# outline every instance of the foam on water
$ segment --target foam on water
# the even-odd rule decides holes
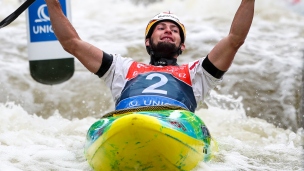
[[[252,27],[245,43],[239,51],[231,68],[225,75],[222,85],[216,88],[207,100],[196,113],[204,120],[220,147],[213,161],[201,164],[196,170],[303,170],[303,143],[304,139],[303,130],[297,122],[301,93],[302,80],[301,71],[303,66],[304,34],[304,17],[299,14],[303,8],[290,5],[289,1],[268,0],[256,2],[256,13]],[[76,70],[72,79],[64,83],[52,86],[42,85],[34,81],[29,74],[27,51],[27,36],[24,13],[10,25],[0,30],[0,66],[1,70],[0,83],[0,170],[24,170],[29,171],[42,170],[90,170],[83,155],[83,147],[87,129],[103,114],[112,110],[114,105],[111,100],[111,94],[102,81],[87,71],[76,59]],[[85,40],[99,47],[109,53],[120,53],[125,56],[129,56],[144,63],[149,61],[144,45],[144,29],[149,19],[159,12],[169,10],[178,15],[185,24],[187,30],[186,51],[179,58],[180,63],[191,61],[205,56],[218,41],[227,34],[234,14],[240,2],[239,0],[189,0],[185,1],[167,0],[148,4],[142,3],[147,1],[126,1],[118,0],[108,1],[92,0],[88,1],[72,0],[72,21],[80,36]],[[4,18],[16,9],[20,3],[16,0],[0,0],[0,19]]]
[[[84,140],[86,131],[89,127],[96,119],[88,117],[80,120],[78,119],[69,120],[62,118],[58,112],[56,112],[46,120],[36,115],[29,114],[21,107],[12,103],[0,104],[0,105],[1,123],[0,129],[0,150],[1,154],[0,157],[1,161],[0,166],[0,170],[26,170],[30,171],[47,170],[89,170],[89,168],[84,160],[83,149]]]
[[[0,126],[0,157],[1,161],[0,166],[0,170],[22,170],[26,171],[53,170],[90,170],[90,169],[84,158],[83,149],[86,132],[91,124],[95,122],[96,118],[90,117],[69,120],[64,118],[56,111],[47,119],[28,113],[21,107],[13,103],[1,104],[0,105],[0,119],[2,123]],[[244,116],[244,110],[240,109],[234,110],[225,110],[212,107],[208,109],[202,109],[196,112],[205,122],[219,146],[219,151],[215,153],[215,157],[210,163],[202,163],[194,170],[277,170],[299,170],[304,169],[300,160],[303,153],[303,149],[301,145],[303,138],[302,129],[295,132],[278,128],[262,119],[252,118]]]

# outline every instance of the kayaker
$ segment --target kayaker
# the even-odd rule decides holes
[[[215,46],[210,52],[200,59],[181,65],[177,65],[177,59],[185,49],[186,31],[185,27],[175,14],[168,12],[163,12],[158,14],[151,19],[146,28],[144,41],[147,51],[150,56],[150,64],[138,63],[131,58],[124,58],[117,54],[109,54],[81,39],[72,25],[63,14],[58,0],[45,0],[47,4],[53,29],[58,39],[65,50],[75,56],[88,70],[102,78],[110,89],[116,104],[116,110],[142,107],[145,106],[177,106],[194,112],[197,106],[197,103],[203,101],[210,90],[220,83],[224,74],[229,68],[238,50],[244,42],[251,26],[254,14],[254,8],[255,0],[242,0],[240,5],[234,17],[229,34],[220,41]]]

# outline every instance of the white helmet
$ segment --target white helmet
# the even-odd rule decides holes
[[[179,28],[180,29],[181,43],[184,43],[185,41],[186,35],[186,31],[184,26],[179,20],[177,16],[169,12],[162,12],[153,17],[149,22],[146,28],[145,35],[145,39],[150,38],[152,34],[154,28],[158,22],[163,21],[171,21],[176,24]]]

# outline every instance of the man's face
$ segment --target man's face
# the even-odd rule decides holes
[[[152,34],[151,37],[153,39],[153,43],[156,44],[157,44],[160,42],[164,42],[174,44],[177,46],[179,46],[181,42],[180,31],[177,25],[171,22],[166,21],[158,23],[154,29]]]
[[[177,56],[176,52],[177,52],[179,46],[181,46],[181,50],[184,50],[185,46],[181,42],[180,31],[177,25],[171,22],[166,21],[158,23],[154,29],[150,39],[151,39],[151,42],[147,38],[146,42],[146,46],[150,46],[150,42],[152,45],[151,46],[156,53],[161,53],[163,57],[168,58],[172,57],[176,58]]]

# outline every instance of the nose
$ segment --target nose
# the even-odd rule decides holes
[[[165,28],[165,33],[170,34],[172,34],[172,30],[168,27]]]

